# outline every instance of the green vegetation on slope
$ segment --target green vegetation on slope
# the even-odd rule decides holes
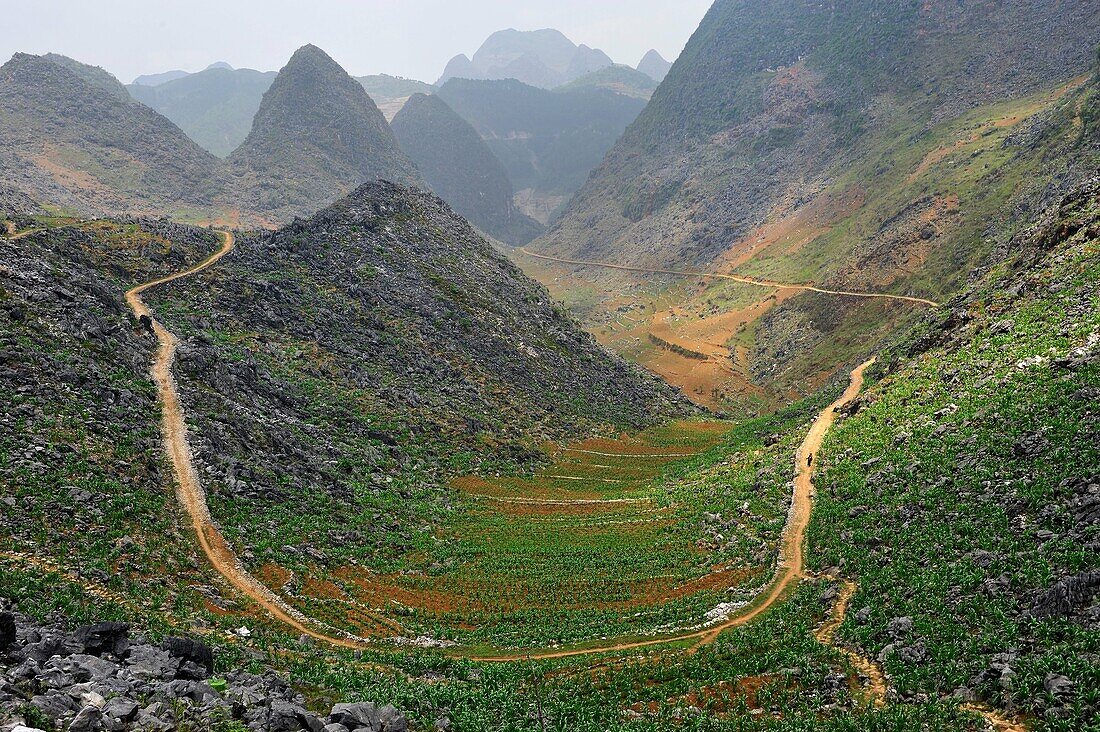
[[[809,547],[816,567],[837,567],[860,583],[842,636],[882,659],[893,683],[905,699],[921,694],[974,694],[1004,708],[1019,708],[1050,729],[1092,729],[1100,710],[1095,596],[1100,585],[1096,491],[1100,465],[1100,428],[1095,407],[1100,385],[1100,182],[1095,181],[1070,195],[1041,227],[1013,240],[1012,256],[981,284],[953,301],[922,325],[883,367],[884,379],[866,396],[862,410],[829,438],[818,483],[821,495]]]

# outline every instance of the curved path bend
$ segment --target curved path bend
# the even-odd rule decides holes
[[[686,270],[645,268],[597,261],[562,258],[532,252],[523,246],[516,250],[532,258],[560,264],[594,267],[629,272],[647,274],[659,274],[683,277],[717,279],[770,288],[799,290],[837,296],[846,296],[859,298],[893,300],[933,307],[939,306],[937,302],[919,297],[881,293],[837,290],[827,289],[804,283],[786,283],[738,275]]]
[[[195,469],[187,434],[187,427],[176,383],[171,371],[178,343],[177,337],[155,320],[150,309],[142,299],[142,294],[153,288],[198,274],[217,263],[235,247],[235,238],[231,232],[220,231],[224,243],[218,251],[193,267],[135,287],[126,293],[126,300],[137,319],[149,318],[159,346],[152,368],[152,377],[157,387],[162,405],[162,431],[166,449],[171,459],[178,486],[178,498],[190,518],[201,549],[215,568],[231,585],[254,601],[278,621],[312,638],[345,648],[363,648],[368,644],[365,640],[334,630],[331,634],[314,629],[319,624],[288,604],[248,572],[233,551],[210,515],[205,492]],[[401,630],[388,620],[373,618],[396,630]]]

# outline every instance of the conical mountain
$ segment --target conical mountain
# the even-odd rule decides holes
[[[422,173],[434,193],[445,200],[457,212],[487,234],[511,245],[525,245],[541,232],[541,225],[518,211],[513,201],[514,191],[505,169],[473,127],[458,115],[439,97],[417,94],[412,96],[393,120],[392,127],[398,140]]]
[[[209,205],[220,189],[222,179],[218,160],[197,145],[168,119],[131,99],[117,80],[104,71],[57,55],[37,56],[19,53],[0,69],[0,178],[31,195],[34,199],[88,213],[158,213],[185,208],[191,211]]]
[[[309,44],[296,51],[265,94],[247,139],[229,158],[242,207],[265,214],[272,220],[280,221],[317,211],[364,183],[382,179],[419,186],[422,181],[411,161],[401,150],[382,113],[357,81],[318,47]]]
[[[658,83],[664,80],[673,64],[662,57],[655,49],[650,49],[642,59],[637,68],[638,71],[648,76]]]

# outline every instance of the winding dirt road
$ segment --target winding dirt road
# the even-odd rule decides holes
[[[138,320],[147,317],[160,346],[151,371],[162,403],[162,432],[177,480],[179,500],[188,513],[203,553],[230,584],[257,603],[278,621],[310,637],[344,648],[364,648],[370,642],[336,629],[318,631],[325,625],[300,613],[251,575],[241,564],[210,515],[204,491],[194,466],[178,390],[171,371],[179,339],[155,320],[141,296],[150,289],[201,273],[230,253],[236,244],[232,233],[223,231],[224,244],[216,253],[189,269],[137,286],[126,293],[126,300]],[[810,519],[814,493],[812,456],[816,454],[839,409],[853,401],[861,391],[866,369],[874,363],[873,359],[852,370],[849,385],[839,399],[819,414],[796,454],[797,475],[787,522],[782,538],[776,571],[768,585],[753,602],[718,624],[705,629],[638,641],[605,644],[567,650],[552,650],[465,657],[481,662],[507,662],[531,659],[553,659],[622,651],[695,640],[692,651],[711,643],[725,630],[748,623],[774,607],[803,576],[805,535]],[[934,302],[902,296],[834,292],[806,286],[797,287],[821,292],[907,300],[934,306]],[[667,271],[671,274],[720,277],[769,286],[793,287],[732,276]],[[376,621],[400,635],[402,627],[385,617],[372,616]]]
[[[693,631],[646,640],[611,644],[564,650],[540,651],[471,657],[470,660],[482,662],[509,662],[533,659],[555,659],[630,650],[694,640],[693,651],[712,643],[726,630],[749,623],[776,605],[791,588],[803,577],[805,536],[811,515],[814,487],[812,482],[813,468],[809,458],[820,449],[823,438],[834,421],[837,411],[852,402],[862,390],[865,371],[876,361],[872,358],[852,371],[849,385],[840,398],[819,414],[796,454],[797,476],[795,480],[792,501],[782,539],[777,567],[772,579],[753,603],[738,611],[721,623],[703,630]]]
[[[927,299],[910,296],[868,292],[832,290],[801,283],[786,283],[737,275],[698,271],[646,268],[589,260],[580,260],[555,257],[532,252],[521,246],[517,251],[536,259],[562,264],[593,267],[645,274],[661,274],[682,277],[717,279],[770,288],[785,290],[799,290],[837,296],[847,296],[860,298],[894,300],[934,307],[938,306],[937,302]]]
[[[160,345],[152,369],[152,375],[162,403],[162,430],[166,449],[171,459],[178,486],[178,498],[191,519],[200,547],[217,571],[233,586],[261,606],[276,620],[310,637],[344,648],[363,648],[367,641],[336,631],[330,634],[313,629],[318,623],[291,607],[246,570],[230,547],[210,515],[205,493],[194,466],[178,390],[171,371],[178,342],[177,338],[152,317],[152,312],[142,299],[142,294],[153,288],[200,273],[217,263],[235,247],[235,240],[232,232],[222,231],[223,245],[218,251],[192,268],[137,286],[126,293],[126,300],[138,321],[147,316],[152,322],[152,329]],[[377,619],[395,630],[401,630],[387,620]]]

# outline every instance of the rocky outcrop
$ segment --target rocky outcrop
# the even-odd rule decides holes
[[[212,650],[197,639],[169,637],[158,644],[132,632],[126,623],[100,623],[69,630],[65,623],[44,624],[10,611],[0,612],[0,730],[30,732],[40,725],[77,732],[224,728],[234,722],[254,732],[406,732],[409,724],[403,714],[391,706],[378,707],[369,703],[337,703],[326,717],[307,710],[304,697],[272,671],[257,674],[238,669],[215,676]]]

